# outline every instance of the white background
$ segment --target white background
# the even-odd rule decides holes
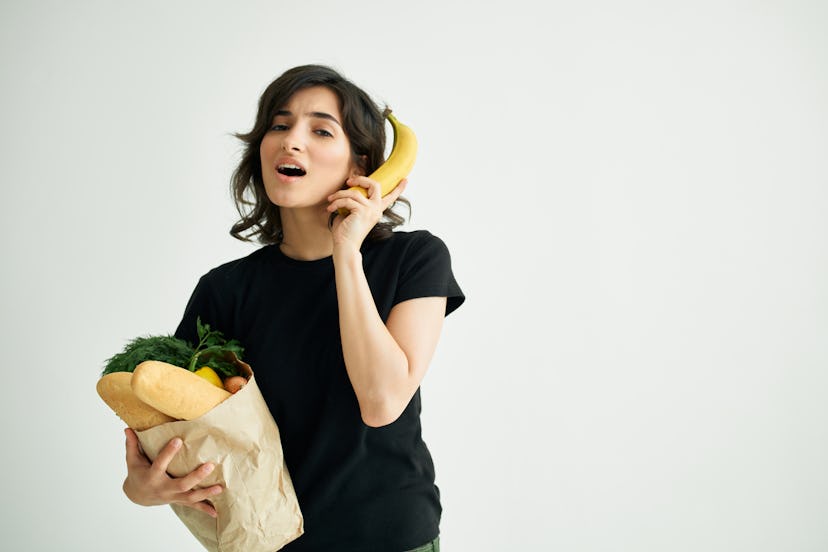
[[[93,390],[103,362],[134,336],[173,332],[196,279],[208,269],[254,250],[227,235],[235,214],[227,186],[240,149],[231,133],[250,129],[259,93],[289,66],[313,62],[332,65],[396,111],[418,134],[422,148],[406,194],[415,207],[408,229],[427,228],[446,241],[468,302],[448,319],[436,357],[423,385],[425,437],[434,455],[444,502],[443,545],[447,551],[825,551],[828,543],[828,10],[820,1],[579,2],[299,2],[54,1],[0,3],[0,94],[3,369],[0,548],[12,551],[198,551],[200,547],[169,509],[133,506],[119,490],[125,473],[122,425]]]

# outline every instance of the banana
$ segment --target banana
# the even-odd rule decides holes
[[[386,117],[391,124],[394,134],[394,139],[391,152],[385,162],[372,173],[368,178],[378,181],[381,186],[381,193],[383,197],[395,189],[399,182],[409,174],[415,163],[418,145],[416,136],[410,127],[400,122],[389,110]],[[354,186],[349,189],[358,191],[367,198],[368,193],[366,189],[360,186]],[[350,212],[346,209],[342,208],[337,211],[340,215],[345,216]]]

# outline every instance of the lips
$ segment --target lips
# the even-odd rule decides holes
[[[301,177],[306,175],[307,173],[306,169],[297,161],[292,159],[279,159],[276,164],[276,171],[280,174],[290,177]]]

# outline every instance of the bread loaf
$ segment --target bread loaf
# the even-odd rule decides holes
[[[134,370],[131,385],[136,396],[142,401],[167,415],[178,419],[191,420],[201,416],[232,395],[223,389],[216,386],[186,369],[165,362],[149,360],[138,364]]]
[[[139,399],[135,394],[131,385],[133,374],[129,372],[114,372],[105,375],[99,379],[96,388],[99,395],[104,401],[130,428],[140,431],[175,420],[175,419],[154,408]]]

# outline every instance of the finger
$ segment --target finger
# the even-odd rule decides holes
[[[350,176],[346,182],[347,186],[359,186],[366,189],[370,189],[371,183],[376,181],[366,176],[358,175]]]
[[[216,496],[225,490],[221,485],[215,485],[204,488],[195,489],[186,494],[186,500],[190,503],[199,503]]]
[[[184,506],[198,510],[203,512],[209,515],[214,518],[217,517],[217,513],[214,507],[210,504],[206,502],[197,502],[193,503],[180,503]]]
[[[190,491],[200,483],[213,472],[215,465],[209,462],[208,462],[203,464],[185,476],[176,479],[176,486],[180,492],[186,492]]]
[[[363,194],[364,189],[357,186],[356,189],[349,188],[342,190],[340,190],[328,196],[328,201],[332,201],[338,199],[346,197],[350,197],[356,199],[361,199],[359,198],[367,199],[367,195]]]
[[[354,176],[348,179],[347,184],[351,186],[359,186],[367,191],[367,196],[369,199],[380,196],[381,190],[381,186],[379,182],[365,176]]]
[[[407,186],[408,180],[404,178],[398,185],[383,198],[383,210],[384,210],[391,206],[401,195]]]
[[[139,442],[137,436],[133,430],[129,428],[125,428],[126,442],[126,461],[128,466],[135,465],[148,465],[149,462],[145,455],[141,451]]]
[[[152,465],[153,469],[160,472],[166,472],[169,465],[172,459],[182,447],[183,443],[181,439],[176,437],[171,439],[159,453]]]
[[[330,203],[327,208],[328,212],[334,212],[341,208],[353,213],[354,209],[359,209],[365,206],[363,202],[368,200],[361,198],[361,201],[351,197],[342,197]]]
[[[124,432],[126,439],[126,450],[127,460],[137,455],[138,449],[138,442],[137,437],[134,431],[129,428],[125,428]]]
[[[374,180],[369,180],[369,187],[368,196],[369,200],[376,201],[381,201],[382,197],[382,193],[381,184]]]

